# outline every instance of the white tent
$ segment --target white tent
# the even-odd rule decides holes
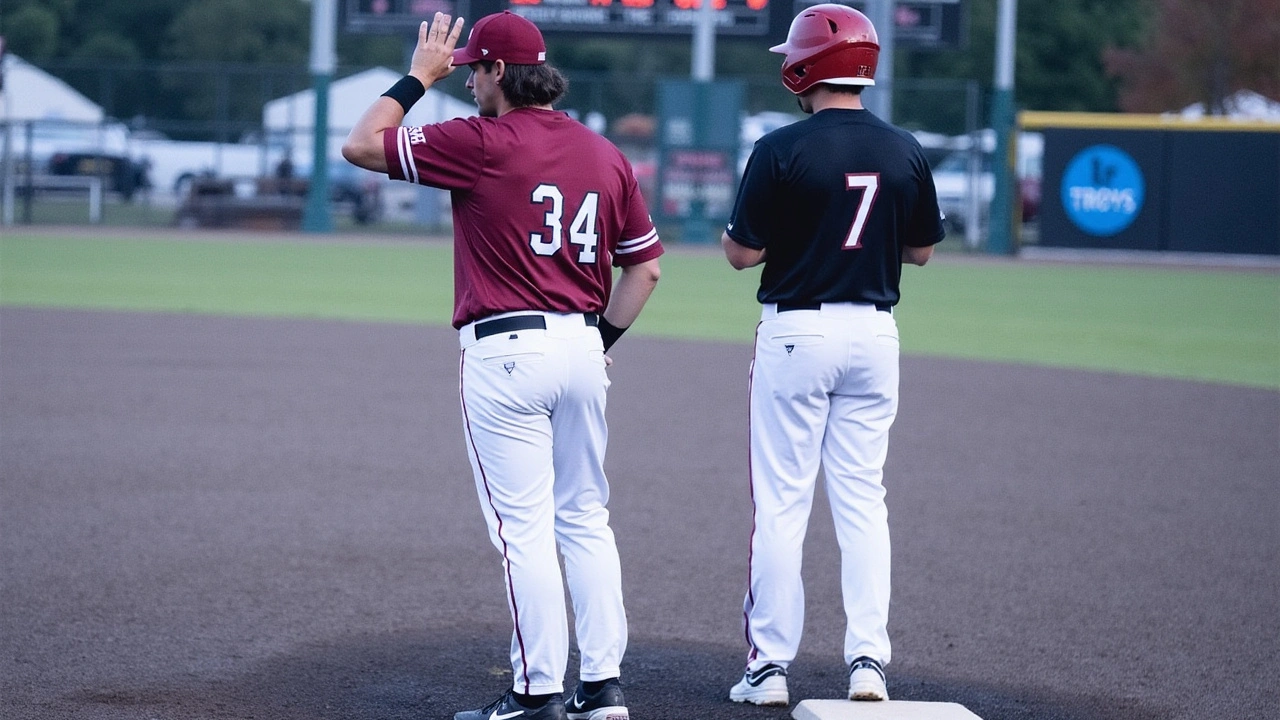
[[[339,157],[341,145],[349,130],[372,102],[404,75],[383,67],[376,67],[333,82],[330,86],[328,103],[329,157]],[[265,103],[263,114],[264,130],[294,149],[295,159],[304,165],[309,164],[313,146],[311,129],[314,124],[315,93],[312,88]],[[405,117],[404,125],[423,125],[476,114],[476,105],[455,98],[438,90],[430,89]]]
[[[129,131],[124,124],[107,119],[102,108],[58,78],[10,53],[3,57],[4,86],[0,94],[0,121],[6,131],[0,131],[0,153],[9,153],[9,157],[29,157],[39,163],[55,152],[103,152],[126,155],[129,145]]]
[[[1224,106],[1225,116],[1231,119],[1280,121],[1280,103],[1258,93],[1247,90],[1241,90],[1224,99]],[[1182,109],[1179,114],[1182,118],[1197,119],[1207,116],[1204,103],[1195,103]]]
[[[12,54],[5,54],[4,59],[4,88],[0,95],[0,121],[60,120],[87,123],[101,123],[104,118],[103,109],[62,81]]]

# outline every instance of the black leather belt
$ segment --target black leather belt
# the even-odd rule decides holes
[[[500,333],[532,329],[546,329],[546,318],[541,315],[517,315],[479,322],[474,325],[474,333],[477,340]],[[598,326],[599,319],[597,314],[593,313],[582,314],[586,326]]]
[[[777,312],[785,312],[799,310],[821,310],[821,304],[817,303],[801,304],[777,303]],[[884,312],[892,312],[892,305],[885,303],[874,303],[877,310]]]

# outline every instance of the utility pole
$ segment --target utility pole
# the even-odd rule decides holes
[[[328,157],[328,123],[329,87],[336,65],[336,0],[311,0],[312,8],[310,70],[312,74],[315,97],[313,132],[313,154],[308,196],[304,211],[302,227],[304,231],[314,233],[332,233],[334,226],[329,204],[329,189],[327,163]]]
[[[1015,252],[1013,233],[1013,184],[1016,176],[1012,166],[1015,117],[1014,108],[1014,88],[1015,42],[1017,6],[1016,0],[999,0],[993,101],[992,108],[992,126],[996,139],[995,155],[993,159],[994,189],[990,213],[990,224],[988,246],[988,253],[1009,255]]]
[[[713,8],[713,0],[700,0],[694,27],[691,70],[691,76],[694,81],[701,82],[709,82],[714,79],[715,49],[716,41],[715,12]]]
[[[715,75],[716,17],[713,5],[715,0],[700,0],[694,21],[691,60],[691,79],[693,83],[693,147],[698,148],[705,147],[708,131],[711,125],[710,110],[712,86]],[[682,230],[684,242],[699,243],[708,241],[712,233],[710,220],[707,216],[706,189],[701,178],[695,181],[688,215],[685,219]]]
[[[895,15],[895,0],[867,0],[868,17],[876,31],[880,49],[875,77],[875,86],[864,91],[864,103],[866,108],[879,118],[887,122],[892,122],[892,103],[894,79]]]

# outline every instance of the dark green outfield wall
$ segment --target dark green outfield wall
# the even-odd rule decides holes
[[[1280,125],[1273,131],[1232,131],[1217,125],[1207,129],[1139,127],[1046,127],[1040,244],[1053,247],[1280,255]]]

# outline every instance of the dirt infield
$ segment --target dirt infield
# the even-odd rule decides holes
[[[457,344],[448,328],[2,308],[0,312],[0,716],[6,719],[434,719],[493,698],[510,679],[506,656],[509,628],[497,553],[488,544],[464,453],[456,394]],[[959,701],[985,719],[1271,718],[1280,716],[1280,640],[1280,392],[1082,372],[908,357],[886,479],[895,553],[890,692],[896,699]],[[612,506],[632,626],[623,679],[636,720],[781,719],[786,712],[737,706],[724,699],[745,657],[740,622],[750,510],[745,478],[747,346],[626,337],[615,351],[610,401]],[[805,643],[791,675],[792,697],[839,697],[844,688],[836,546],[822,499],[810,529],[805,568],[809,602]]]

